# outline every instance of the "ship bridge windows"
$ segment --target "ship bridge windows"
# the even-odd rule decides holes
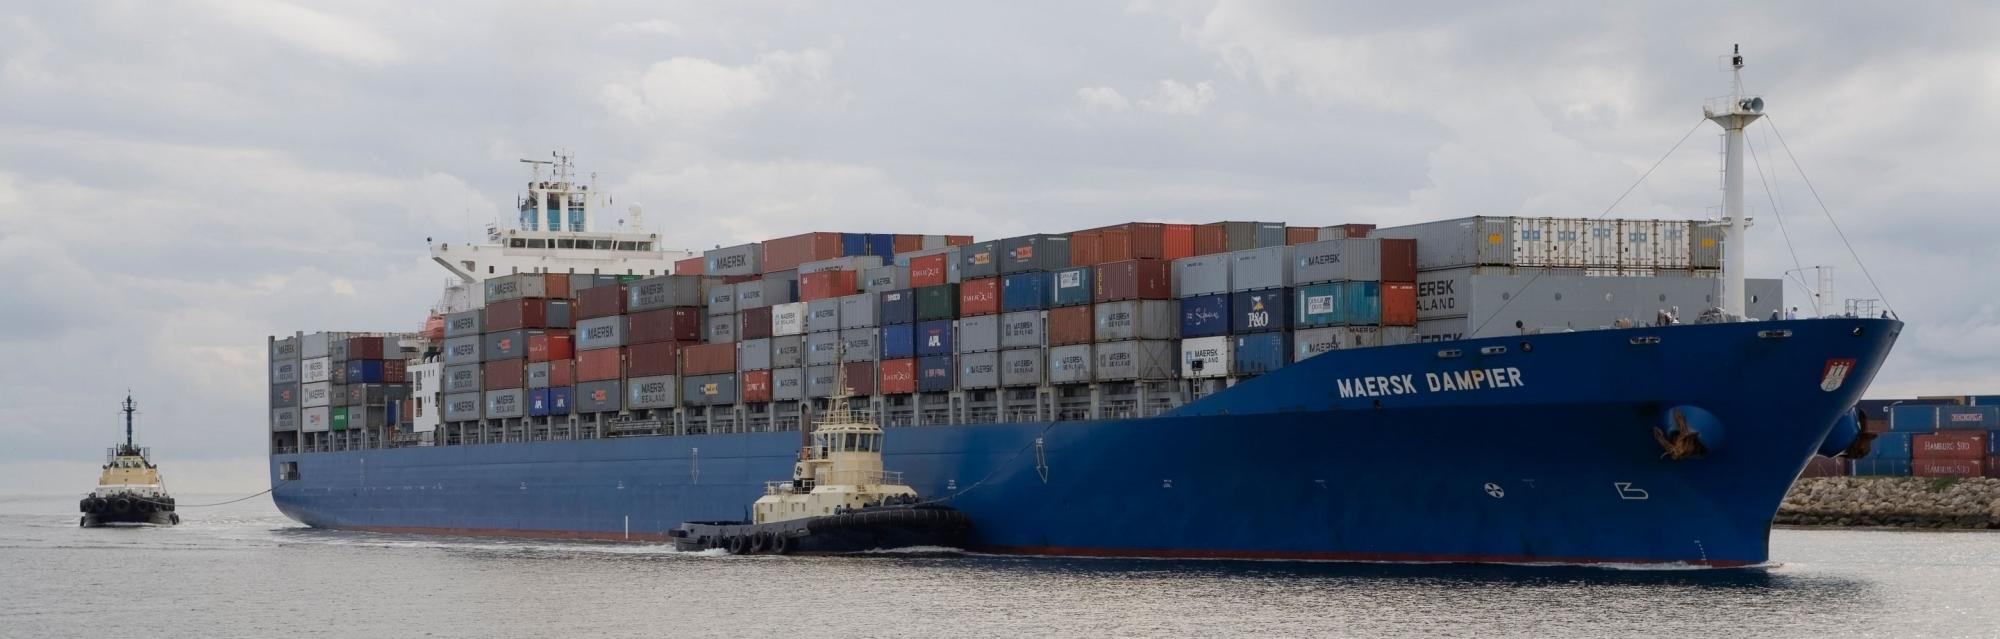
[[[513,238],[509,240],[509,247],[514,248],[525,248],[527,245],[527,240],[523,238]]]
[[[839,442],[838,452],[880,452],[880,435],[854,434],[850,433],[842,436]]]
[[[546,241],[548,240],[537,238],[527,240],[527,247],[540,249],[543,248],[549,248]]]

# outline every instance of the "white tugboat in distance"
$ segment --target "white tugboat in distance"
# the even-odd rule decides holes
[[[175,525],[180,522],[174,500],[167,492],[157,468],[149,459],[149,449],[137,447],[133,442],[133,416],[136,406],[129,394],[122,406],[126,422],[126,437],[124,443],[109,450],[97,488],[79,502],[81,513],[80,527],[99,527],[114,523],[129,523],[163,525]]]

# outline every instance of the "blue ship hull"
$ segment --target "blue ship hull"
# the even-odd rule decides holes
[[[1041,554],[1449,562],[1754,564],[1767,561],[1768,531],[1780,499],[1841,414],[1863,394],[1902,327],[1890,320],[1824,319],[1612,330],[1334,351],[1285,367],[1155,418],[896,428],[887,436],[885,461],[923,495],[943,498],[972,517],[974,550]],[[450,446],[272,456],[273,497],[286,515],[315,527],[406,532],[657,540],[683,521],[743,518],[765,481],[789,477],[800,435],[783,432]],[[1694,459],[1666,460],[1653,431],[1674,407],[1695,407],[1715,417],[1701,428],[1707,454]],[[296,461],[300,479],[278,482],[278,463]]]

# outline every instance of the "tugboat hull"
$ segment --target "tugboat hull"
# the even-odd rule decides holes
[[[870,508],[848,513],[761,524],[741,522],[688,522],[669,533],[678,551],[721,549],[733,554],[836,554],[909,547],[962,547],[971,529],[970,519],[962,512],[946,506],[920,505]]]
[[[99,527],[111,524],[148,524],[165,526],[176,525],[180,520],[171,501],[162,502],[141,497],[123,496],[108,497],[86,497],[78,504],[82,515],[79,525],[86,528]]]

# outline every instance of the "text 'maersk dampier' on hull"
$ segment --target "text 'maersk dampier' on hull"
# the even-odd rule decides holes
[[[795,469],[801,439],[841,391],[888,430],[880,456],[911,491],[968,517],[973,550],[1066,555],[1469,562],[1755,564],[1767,560],[1767,533],[1781,497],[1815,451],[1853,439],[1850,411],[1891,350],[1902,323],[1861,316],[1757,322],[1783,308],[1778,282],[1742,277],[1740,128],[1762,112],[1762,101],[1735,95],[1707,109],[1732,139],[1722,222],[1481,216],[1406,226],[1140,223],[980,242],[957,236],[816,232],[690,254],[665,250],[635,222],[615,234],[591,230],[591,213],[609,201],[571,181],[567,157],[530,182],[519,229],[492,232],[492,245],[434,245],[433,256],[459,278],[422,333],[301,333],[271,340],[273,498],[286,515],[311,526],[354,530],[662,541],[682,522],[742,521],[771,478]],[[1708,310],[1683,325],[1677,309]]]

